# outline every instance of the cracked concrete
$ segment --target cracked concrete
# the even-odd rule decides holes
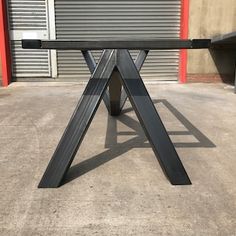
[[[101,104],[63,185],[57,189],[38,189],[37,185],[41,177],[84,88],[83,84],[16,83],[7,88],[0,88],[0,176],[1,180],[0,191],[0,235],[149,235],[223,235],[236,235],[236,96],[233,92],[233,87],[222,84],[163,84],[147,86],[172,140],[193,184],[189,186],[172,186],[165,177],[160,167],[129,103],[126,104],[123,115],[116,119],[108,116],[105,106]]]

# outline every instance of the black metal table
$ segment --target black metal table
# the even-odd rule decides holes
[[[232,32],[232,33],[221,35],[216,37],[212,39],[211,46],[211,48],[216,49],[221,49],[225,50],[226,49],[230,51],[231,53],[231,50],[235,50],[233,51],[236,52],[236,32]],[[236,57],[235,59],[235,94],[236,92]]]
[[[143,82],[139,72],[148,54],[149,50],[178,49],[192,49],[209,48],[212,41],[207,39],[183,40],[159,39],[141,40],[125,39],[123,40],[76,41],[60,41],[22,40],[22,48],[48,49],[73,50],[71,49],[81,50],[92,75],[63,135],[45,172],[39,184],[39,188],[52,188],[59,187],[72,162],[101,101],[102,98],[111,116],[115,116],[119,115],[128,96],[132,105],[148,139],[159,162],[165,174],[173,185],[189,185],[191,182],[173,145]],[[102,48],[103,52],[98,63],[95,62],[90,50],[101,50]],[[140,51],[134,63],[128,50],[134,49]]]

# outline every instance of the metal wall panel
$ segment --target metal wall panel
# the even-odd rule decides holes
[[[127,1],[121,0],[117,1],[111,0],[103,1],[79,0],[75,1],[69,0],[55,0],[56,32],[57,39],[83,39],[114,38],[119,38],[128,37],[135,38],[139,37],[144,38],[179,38],[180,26],[180,22],[181,0],[169,0],[165,1],[155,0],[148,1],[132,0]],[[151,51],[141,72],[142,76],[146,79],[163,80],[177,80],[179,68],[179,50],[174,51]],[[84,79],[89,77],[89,72],[80,53],[75,51],[58,51],[57,57],[58,67],[58,74],[59,78],[66,78],[70,77]],[[95,51],[95,56],[98,57],[99,53]],[[133,56],[137,52],[132,52]]]
[[[12,60],[13,67],[12,69],[14,77],[46,77],[50,76],[50,69],[49,52],[46,50],[23,50],[21,47],[21,39],[29,37],[30,38],[37,38],[46,39],[48,36],[47,9],[47,0],[8,0],[8,6],[9,22],[11,42]]]
[[[38,50],[26,49],[22,49],[21,45],[21,41],[11,41],[11,48],[12,52],[13,66],[12,71],[14,76],[19,77],[38,77],[49,76],[49,55],[48,50]]]

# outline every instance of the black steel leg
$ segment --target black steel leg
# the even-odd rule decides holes
[[[135,60],[135,65],[138,71],[140,71],[142,67],[149,52],[148,50],[140,50],[140,51]],[[121,96],[121,106],[120,110],[122,110],[124,106],[127,99],[127,95],[124,89],[122,89]]]
[[[140,51],[135,60],[135,65],[138,71],[140,71],[147,56],[149,51],[147,50],[140,50]],[[118,98],[120,97],[119,106],[119,111],[117,107],[117,112],[113,113],[109,113],[112,115],[119,115],[123,108],[127,99],[127,95],[124,89],[122,89],[122,83],[121,86],[121,95],[119,92],[119,95],[115,97]],[[113,86],[119,88],[120,79],[120,75],[118,72],[115,77],[119,80],[115,86]],[[117,94],[118,94],[118,91],[114,92]],[[110,95],[111,97],[111,92]],[[118,102],[117,103],[118,105]]]
[[[110,106],[110,115],[114,116],[118,116],[122,110],[124,106],[127,99],[127,95],[124,89],[122,89],[122,84],[120,79],[120,73],[116,71],[115,71],[110,82],[109,88]],[[135,60],[135,65],[138,71],[140,71],[147,56],[149,51],[147,50],[140,50],[140,51]]]
[[[119,79],[120,74],[114,71],[109,85],[109,91],[108,88],[104,94],[103,99],[109,113],[113,116],[117,116],[120,114],[121,108],[121,91],[122,87],[121,83]],[[87,50],[85,51],[81,51],[89,69],[92,75],[96,67],[96,62],[91,52]],[[127,98],[126,94],[123,93],[123,104],[122,102],[123,106]]]
[[[123,108],[127,99],[127,95],[124,89],[122,89],[122,85],[119,78],[119,73],[114,73],[112,76],[111,81],[109,87],[109,92],[107,89],[103,96],[103,100],[111,116],[118,116]],[[96,67],[96,62],[90,50],[84,50],[82,51],[81,51],[84,58],[91,74],[93,74],[94,71]],[[135,60],[135,64],[137,68],[138,71],[140,71],[147,56],[149,52],[148,50],[140,50],[140,51]]]
[[[234,91],[236,94],[236,62],[235,65],[235,84]]]
[[[119,72],[115,69],[112,74],[111,79],[109,84],[109,88],[110,106],[110,115],[112,116],[116,116],[120,115],[121,109],[121,92],[122,86],[120,78],[120,76]]]
[[[129,50],[118,50],[117,62],[117,66],[122,78],[122,81],[127,94],[134,109],[144,130],[149,141],[150,142],[163,170],[173,185],[186,185],[191,184],[190,180],[167,133],[165,128],[160,118],[148,93],[143,82],[135,65],[128,51]]]
[[[91,52],[92,51],[86,50],[82,50],[84,51],[81,51],[84,58],[91,74],[93,74],[94,71],[97,65],[96,66],[96,62]],[[108,112],[110,109],[109,102],[110,100],[108,91],[107,89],[103,96],[103,100],[105,105],[106,105]]]
[[[143,128],[164,171],[172,184],[179,185],[191,184],[187,174],[167,133],[138,72],[142,65],[146,57],[146,52],[141,52],[135,64],[127,50],[105,50],[102,55],[100,60],[94,71],[92,76],[88,83],[80,101],[70,121],[46,170],[39,184],[40,188],[49,188],[58,187],[71,164],[96,111],[110,81],[110,113],[117,116],[121,110],[121,81]],[[91,55],[86,53],[85,57],[89,58]],[[91,70],[94,65],[93,61],[90,65]]]
[[[115,59],[116,54],[114,50],[105,50],[92,76],[87,85],[85,90],[75,111],[69,123],[47,168],[39,184],[38,188],[53,188],[59,186],[64,176],[71,164],[87,130],[95,114],[104,93],[107,87],[113,70],[114,70],[116,58]]]
[[[96,67],[96,62],[91,52],[92,51],[84,50],[86,51],[81,51],[84,58],[91,74],[93,74],[94,71]]]
[[[140,71],[144,63],[149,52],[148,50],[140,50],[140,51],[135,60],[135,65],[138,71]]]

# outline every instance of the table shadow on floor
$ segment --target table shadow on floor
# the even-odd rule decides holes
[[[147,139],[139,122],[131,117],[128,113],[133,112],[133,108],[131,107],[122,110],[122,115],[116,117],[108,116],[108,119],[106,135],[105,146],[106,150],[99,154],[81,162],[71,167],[68,172],[63,182],[63,184],[67,183],[112,160],[120,156],[125,153],[134,148],[151,148],[150,144],[147,141]],[[173,114],[177,121],[181,123],[184,127],[184,131],[168,131],[168,135],[190,135],[194,137],[198,142],[173,142],[175,148],[212,148],[216,147],[214,143],[201,131],[179,111],[170,103],[164,99],[160,100],[153,100],[154,104],[162,103],[166,109]],[[117,126],[117,122],[120,122],[129,127],[129,131],[122,132],[118,131]],[[118,142],[118,138],[119,134],[120,136],[124,135],[126,136],[131,135],[131,138],[123,142]]]

